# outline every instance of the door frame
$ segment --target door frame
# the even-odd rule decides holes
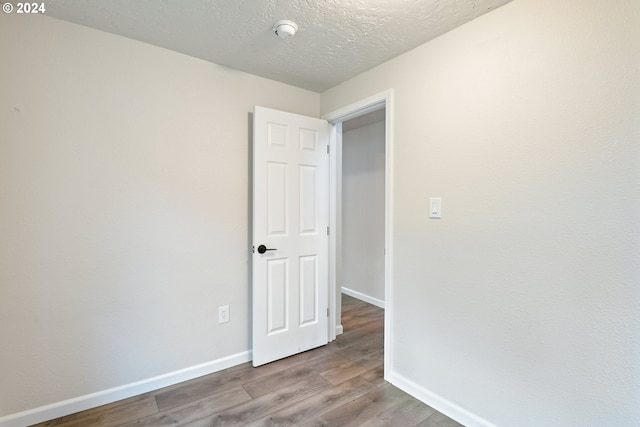
[[[394,149],[393,138],[393,89],[388,89],[322,116],[326,120],[333,125],[330,135],[330,186],[329,195],[330,213],[329,217],[330,229],[329,256],[329,302],[330,306],[329,327],[329,341],[335,340],[336,336],[342,332],[340,308],[341,304],[338,288],[341,278],[341,215],[342,154],[342,122],[385,107],[385,262],[385,278],[384,353],[384,377],[388,380],[388,375],[391,371],[391,358],[393,307],[393,178],[393,153]]]

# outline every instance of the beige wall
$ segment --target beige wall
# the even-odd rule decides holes
[[[394,245],[392,369],[391,378],[425,399],[465,418],[469,425],[528,426],[640,426],[640,172],[640,3],[635,0],[604,2],[596,0],[517,0],[322,94],[323,115],[389,88],[394,88]],[[428,197],[442,196],[443,219],[428,220]]]
[[[46,17],[0,14],[0,317],[0,417],[217,360],[249,350],[248,217],[249,114],[255,104],[318,117],[320,95],[130,40]],[[231,306],[231,323],[217,324],[217,306]]]
[[[344,132],[342,136],[342,252],[342,285],[344,292],[380,306],[384,305],[385,294],[384,281],[385,196],[384,192],[385,180],[385,124],[384,120]]]

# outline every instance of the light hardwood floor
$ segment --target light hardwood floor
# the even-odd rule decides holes
[[[132,426],[333,426],[463,427],[461,425],[405,393],[383,380],[383,336],[384,310],[343,294],[342,322],[345,333],[326,346],[256,368],[247,363],[190,381],[97,408],[42,423],[37,426],[99,426],[103,427]]]

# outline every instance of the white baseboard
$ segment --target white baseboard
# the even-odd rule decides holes
[[[246,351],[219,359],[158,376],[117,387],[62,401],[17,413],[6,416],[0,418],[0,427],[22,427],[35,424],[124,399],[176,384],[209,374],[250,361],[252,358],[251,351]]]
[[[343,327],[340,323],[340,325],[336,326],[336,336],[339,335],[343,334]]]
[[[371,304],[379,307],[385,309],[385,302],[376,298],[369,296],[357,291],[348,288],[343,286],[341,289],[343,293],[350,296]]]
[[[385,372],[385,380],[421,401],[467,427],[497,427],[496,425],[434,393],[406,378],[394,372]]]

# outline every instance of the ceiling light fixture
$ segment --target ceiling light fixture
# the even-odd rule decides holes
[[[288,20],[280,20],[274,25],[273,30],[278,37],[285,39],[292,38],[295,34],[297,32],[298,28],[297,24],[292,21]]]

